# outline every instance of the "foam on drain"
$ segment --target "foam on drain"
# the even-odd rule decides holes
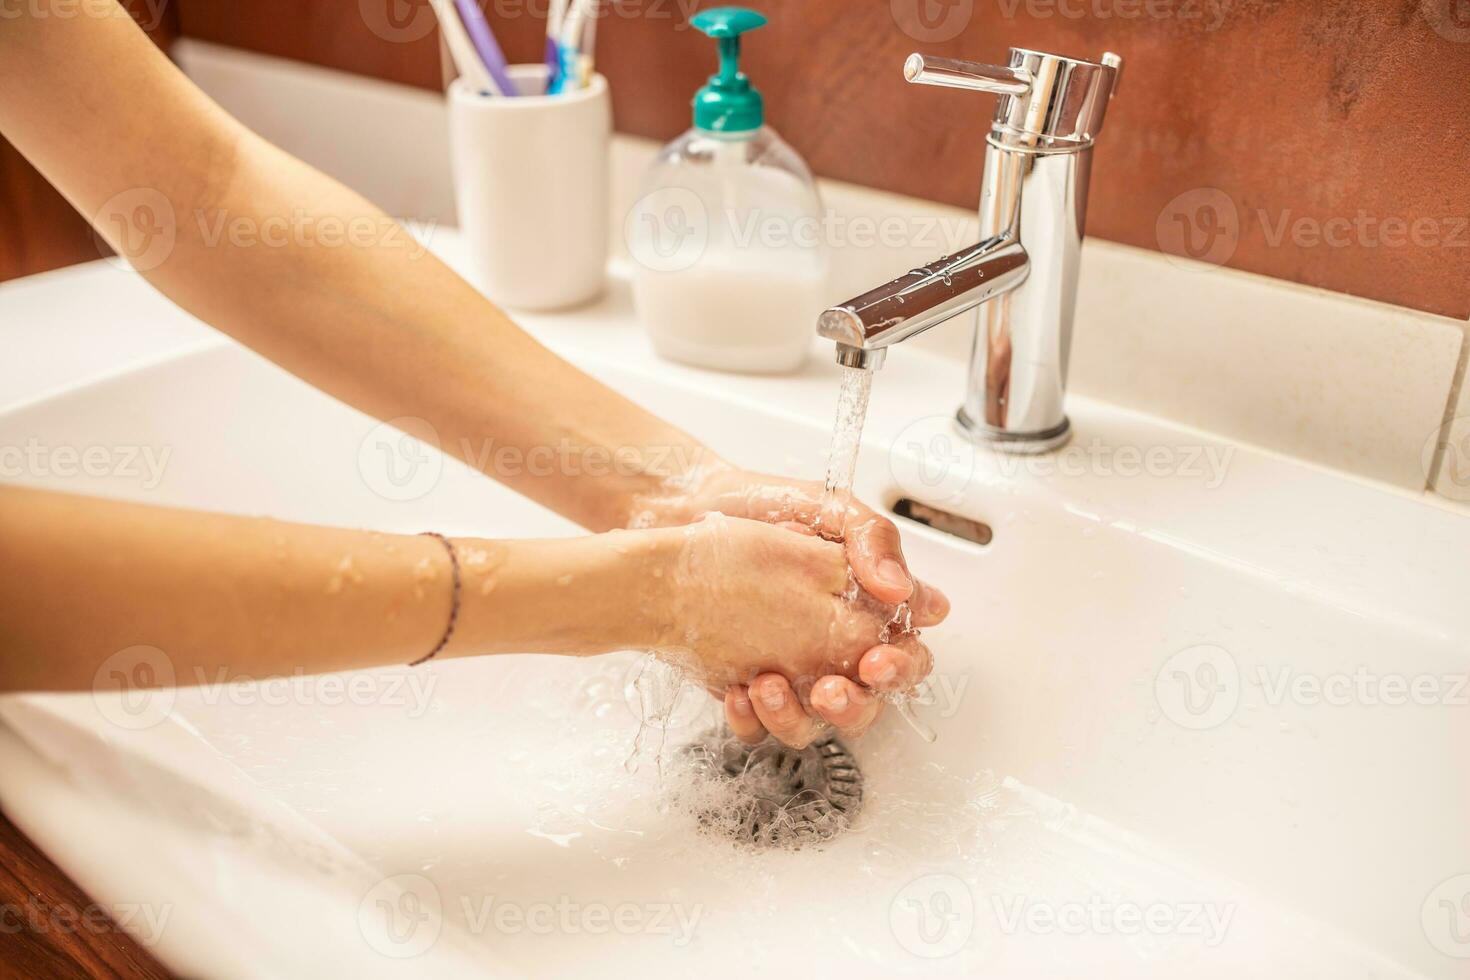
[[[752,748],[721,730],[710,730],[683,749],[696,775],[722,784],[722,792],[706,797],[696,809],[701,824],[706,828],[756,845],[793,847],[830,840],[846,830],[862,805],[864,779],[856,762],[835,734],[825,734],[805,749],[795,750],[770,739]]]

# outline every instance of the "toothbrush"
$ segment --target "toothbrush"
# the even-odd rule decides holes
[[[587,18],[583,41],[581,45],[582,55],[580,67],[582,71],[580,86],[584,88],[590,85],[594,66],[596,36],[601,0],[590,0],[591,10]]]
[[[548,71],[546,89],[546,94],[551,94],[558,90],[561,83],[560,75],[561,71],[560,53],[557,41],[566,12],[567,0],[549,0],[546,29],[546,40],[545,59]]]
[[[554,39],[548,36],[546,40],[545,61],[547,68],[547,76],[546,93],[550,95],[558,85],[559,81],[560,65],[559,53]]]
[[[566,12],[568,0],[550,0],[548,5],[547,28],[547,37],[553,40],[559,35]]]
[[[460,75],[473,90],[494,95],[502,94],[476,53],[455,10],[452,0],[429,0],[438,19],[452,58]]]
[[[557,31],[558,73],[548,89],[549,95],[563,92],[571,83],[579,88],[585,85],[586,65],[582,60],[588,56],[582,52],[583,32],[594,5],[593,0],[569,0],[569,7]]]
[[[487,21],[476,0],[454,0],[460,17],[479,58],[501,94],[511,96],[518,94],[516,86],[509,76],[505,57]]]

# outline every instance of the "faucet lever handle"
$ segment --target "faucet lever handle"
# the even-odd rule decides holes
[[[904,67],[905,79],[911,83],[963,89],[1015,96],[1025,95],[1029,91],[1032,79],[1029,72],[1022,68],[1005,67],[954,59],[933,57],[915,53],[907,57]]]

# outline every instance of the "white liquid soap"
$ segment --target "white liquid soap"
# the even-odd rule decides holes
[[[825,276],[782,267],[778,262],[737,264],[715,258],[681,272],[641,274],[635,281],[635,300],[657,352],[672,360],[717,369],[752,373],[794,371],[802,365],[812,344],[814,319],[824,306]]]

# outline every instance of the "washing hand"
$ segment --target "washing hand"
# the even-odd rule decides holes
[[[894,624],[898,605],[877,600],[856,585],[841,545],[765,523],[713,514],[676,531],[680,538],[667,585],[658,590],[663,625],[655,647],[713,693],[723,692],[730,725],[741,738],[757,742],[768,730],[782,741],[798,747],[809,743],[820,729],[808,708],[849,735],[859,735],[875,719],[880,703],[874,692],[906,691],[928,674],[931,655],[914,633]],[[919,584],[908,603],[914,627],[937,623],[947,609],[942,596]]]
[[[844,582],[848,568],[868,600],[891,608],[907,600],[915,628],[938,624],[949,613],[948,599],[936,589],[912,579],[903,556],[898,531],[894,524],[857,501],[848,505],[842,547],[812,537],[820,521],[823,489],[820,484],[764,475],[717,464],[705,469],[685,486],[643,502],[634,519],[646,526],[666,526],[694,521],[704,514],[714,513],[772,524],[811,538],[799,547],[842,559]],[[928,674],[930,662],[927,650],[912,635],[887,644],[874,640],[858,657],[855,670],[838,670],[817,678],[808,671],[812,664],[776,664],[746,684],[735,682],[724,692],[726,715],[733,732],[748,742],[759,741],[768,731],[787,744],[807,744],[819,729],[809,710],[850,736],[861,734],[877,718],[882,702],[873,693],[906,691]],[[789,617],[780,617],[778,626],[785,626]]]

